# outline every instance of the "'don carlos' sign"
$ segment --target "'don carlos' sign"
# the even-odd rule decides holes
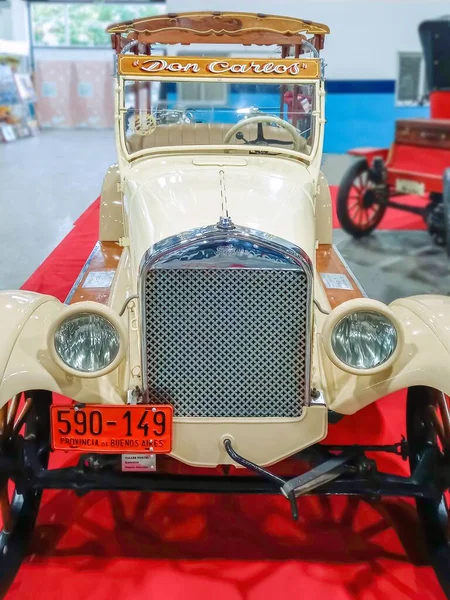
[[[119,70],[122,75],[137,76],[176,77],[180,76],[189,77],[235,77],[250,78],[254,77],[272,79],[277,77],[284,78],[314,79],[320,77],[320,61],[316,59],[275,59],[271,60],[263,59],[208,58],[186,57],[166,57],[130,56],[120,56]]]

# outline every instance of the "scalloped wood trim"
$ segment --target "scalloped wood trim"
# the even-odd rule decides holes
[[[247,13],[221,12],[210,12],[206,11],[163,15],[115,24],[108,27],[107,32],[113,34],[125,34],[132,39],[137,39],[142,43],[158,42],[163,43],[191,43],[199,40],[204,43],[211,36],[215,42],[218,36],[221,42],[227,42],[236,43],[236,37],[243,43],[264,44],[301,43],[305,34],[324,35],[329,33],[329,28],[323,24],[282,16]]]

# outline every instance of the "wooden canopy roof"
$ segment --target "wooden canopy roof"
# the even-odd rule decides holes
[[[136,40],[141,44],[149,44],[158,43],[162,44],[221,43],[272,45],[297,45],[302,43],[306,35],[313,35],[322,42],[315,46],[323,47],[323,36],[329,33],[329,28],[325,25],[295,18],[271,15],[235,12],[214,12],[204,11],[198,12],[172,13],[114,24],[108,27],[107,31],[115,38],[124,36],[129,40]],[[117,44],[113,44],[120,53],[121,46]]]

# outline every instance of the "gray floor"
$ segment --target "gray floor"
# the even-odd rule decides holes
[[[116,160],[112,130],[47,131],[36,138],[20,140],[10,144],[0,144],[1,217],[0,228],[1,259],[0,266],[0,289],[18,288],[24,282],[70,230],[74,222],[98,195],[106,168]],[[437,293],[450,294],[450,268],[444,250],[435,246],[425,231],[378,231],[363,240],[354,240],[342,231],[335,231],[335,242],[369,296],[388,302],[398,297],[424,293]],[[325,155],[322,167],[330,184],[337,185],[352,159],[344,155]]]
[[[9,144],[0,144],[0,204],[1,208],[0,235],[1,260],[0,265],[0,289],[14,289],[19,287],[68,233],[74,222],[99,194],[103,177],[107,167],[115,161],[115,150],[112,130],[93,130],[60,130],[44,133],[37,137],[18,140]]]
[[[368,296],[388,303],[399,297],[430,293],[450,295],[450,262],[443,249],[435,245],[426,231],[376,231],[366,238],[355,240],[339,229],[334,231],[334,242],[345,259]]]

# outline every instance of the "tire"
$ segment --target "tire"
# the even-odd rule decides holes
[[[41,500],[42,492],[29,489],[25,489],[22,495],[18,493],[13,483],[4,476],[1,481],[3,485],[7,486],[6,492],[7,496],[11,496],[10,503],[10,508],[13,515],[12,524],[9,532],[5,531],[5,524],[2,512],[2,521],[0,535],[0,593],[2,597],[12,582],[27,552],[29,544],[35,525]],[[48,465],[50,445],[50,413],[49,409],[52,397],[50,392],[35,391],[30,393],[33,399],[32,404],[25,421],[24,433],[26,437],[33,436],[36,447],[42,449],[39,455],[40,464],[45,469]],[[14,441],[5,444],[0,448],[0,452],[8,452],[8,445]]]
[[[439,414],[439,397],[444,398],[448,405],[448,398],[436,390],[426,387],[413,387],[408,390],[407,405],[407,436],[409,448],[411,472],[416,468],[419,454],[428,448],[434,450],[435,461],[433,467],[430,471],[430,475],[436,486],[441,488],[438,499],[420,498],[415,499],[419,517],[424,533],[432,566],[447,597],[450,598],[450,499],[447,490],[443,490],[436,472],[436,466],[450,468],[450,446],[445,450],[436,433],[437,429],[430,414],[435,410]]]
[[[337,215],[342,228],[353,237],[358,238],[368,235],[378,226],[386,210],[386,205],[378,202],[377,199],[380,194],[379,189],[372,191],[374,185],[370,178],[370,170],[366,159],[361,159],[352,164],[345,174],[339,187],[337,198]]]

